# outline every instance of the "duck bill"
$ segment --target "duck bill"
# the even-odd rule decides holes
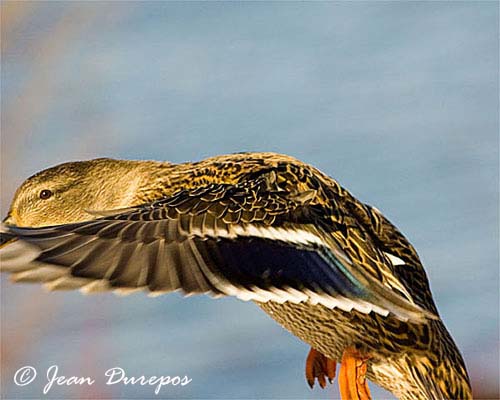
[[[15,225],[15,222],[10,212],[9,213],[2,221],[3,224],[8,225]]]

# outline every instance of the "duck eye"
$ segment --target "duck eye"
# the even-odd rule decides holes
[[[41,199],[45,200],[49,198],[53,195],[52,191],[48,190],[49,189],[45,189],[41,191],[39,195],[40,199]]]

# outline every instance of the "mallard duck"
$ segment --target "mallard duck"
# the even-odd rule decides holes
[[[277,322],[312,347],[306,361],[306,380],[312,386],[317,380],[322,388],[336,375],[336,364],[340,361],[339,383],[342,399],[370,399],[366,378],[402,399],[471,399],[471,388],[463,359],[438,314],[422,264],[413,246],[378,210],[359,201],[333,179],[313,167],[288,156],[271,153],[242,153],[215,157],[193,163],[175,164],[164,162],[99,159],[61,164],[30,177],[18,189],[2,226],[1,266],[16,282],[42,282],[51,290],[78,289],[85,293],[113,290],[124,293],[143,290],[155,295],[181,290],[186,294],[204,293],[216,297],[228,295],[256,303]]]

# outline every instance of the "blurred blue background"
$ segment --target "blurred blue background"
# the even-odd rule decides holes
[[[498,398],[499,365],[498,146],[498,8],[497,2],[292,3],[232,2],[216,3],[2,2],[1,139],[1,208],[3,217],[16,187],[32,173],[63,161],[100,157],[186,161],[224,153],[242,151],[273,151],[290,154],[314,165],[335,178],[360,199],[379,208],[407,235],[419,252],[429,274],[434,296],[445,322],[465,356],[477,398]],[[188,298],[172,295],[152,299],[140,294],[122,298],[107,294],[86,297],[77,292],[48,294],[39,286],[13,285],[1,276],[2,397],[11,399],[40,398],[47,366],[59,364],[60,374],[97,377],[94,386],[54,387],[45,398],[176,398],[231,399],[250,398],[287,399],[338,398],[338,387],[310,390],[304,379],[304,361],[309,347],[282,329],[254,305],[233,299]],[[183,388],[164,387],[156,397],[152,387],[103,385],[105,369],[120,365],[130,375],[189,375],[194,381]],[[42,376],[31,385],[17,388],[12,382],[13,373],[23,365],[34,365]],[[372,385],[374,398],[394,398]]]

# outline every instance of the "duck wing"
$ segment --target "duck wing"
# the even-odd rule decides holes
[[[422,322],[435,316],[416,304],[408,293],[400,288],[396,278],[388,280],[378,271],[374,272],[355,257],[349,243],[358,238],[332,218],[331,205],[323,202],[321,189],[317,184],[309,190],[297,190],[293,183],[279,178],[277,171],[266,171],[232,184],[212,184],[189,190],[182,190],[167,198],[130,209],[107,213],[101,218],[83,222],[40,228],[2,226],[1,236],[6,245],[0,247],[0,270],[11,272],[13,281],[42,282],[50,289],[78,289],[87,293],[112,290],[122,293],[146,289],[153,295],[180,290],[187,295],[202,293],[218,296],[231,295],[243,300],[286,302],[305,302],[348,311],[355,310],[366,314],[373,312],[386,316],[391,314],[404,321]]]

